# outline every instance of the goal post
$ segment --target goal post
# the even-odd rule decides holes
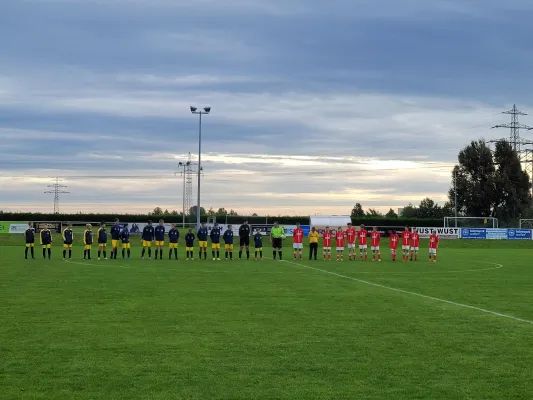
[[[520,219],[519,222],[519,228],[522,229],[533,229],[533,219]]]
[[[497,218],[493,217],[444,217],[444,227],[449,228],[455,228],[453,227],[462,228],[498,228],[499,226]]]

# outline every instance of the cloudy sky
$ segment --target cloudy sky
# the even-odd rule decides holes
[[[53,177],[58,175],[71,193],[61,198],[61,211],[89,211],[146,212],[156,207],[181,210],[182,182],[177,163],[198,152],[198,120],[189,111],[189,105],[212,106],[212,114],[204,118],[202,204],[207,207],[234,209],[243,213],[276,214],[348,214],[355,201],[384,211],[420,201],[425,195],[444,203],[451,179],[450,171],[459,150],[472,139],[508,136],[507,130],[490,130],[491,125],[508,122],[508,116],[499,114],[514,104],[533,115],[531,72],[533,68],[533,3],[528,0],[318,0],[314,1],[292,0],[1,0],[0,11],[0,209],[52,211],[52,196],[43,193]],[[521,120],[533,126],[533,116]]]

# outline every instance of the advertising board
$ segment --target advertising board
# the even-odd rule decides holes
[[[416,230],[419,234],[421,238],[428,238],[431,234],[432,231],[435,231],[439,238],[444,239],[456,239],[460,237],[460,228],[455,228],[433,227],[417,227]]]
[[[10,228],[11,224],[18,224],[21,222],[4,221],[0,221],[0,234],[6,234],[10,233]]]
[[[24,234],[26,230],[27,228],[28,230],[28,224],[14,223],[10,224],[9,233],[16,234]]]
[[[493,240],[504,240],[508,239],[508,231],[507,229],[499,228],[487,228],[486,231],[486,239]]]
[[[507,232],[507,239],[510,240],[532,240],[533,238],[532,230],[530,229],[508,229]]]
[[[487,233],[487,229],[485,228],[462,228],[461,231],[461,238],[464,239],[486,239]]]

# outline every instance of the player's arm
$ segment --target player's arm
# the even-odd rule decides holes
[[[43,242],[43,231],[41,231],[39,237],[40,235],[40,243],[42,246]]]
[[[87,245],[87,239],[86,241],[87,235],[87,230],[85,230],[83,235],[83,239],[84,245]]]

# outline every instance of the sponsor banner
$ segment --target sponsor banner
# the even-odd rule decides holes
[[[58,233],[61,233],[61,223],[59,222],[37,222],[33,224],[37,233],[41,231],[42,229],[46,228],[52,231],[54,231]]]
[[[6,234],[10,233],[10,228],[11,224],[20,224],[20,221],[0,221],[0,234]],[[23,225],[26,226],[27,226],[27,224]]]
[[[460,228],[454,228],[432,227],[417,227],[416,230],[419,234],[421,238],[428,238],[431,234],[432,230],[436,232],[437,236],[442,239],[455,239],[459,238],[460,232]]]
[[[26,233],[25,232],[28,227],[28,224],[23,224],[17,223],[19,224],[11,224],[9,229],[9,233],[20,234]]]
[[[486,239],[496,240],[500,240],[507,239],[508,237],[508,231],[507,229],[493,228],[486,228]]]
[[[533,238],[532,230],[530,229],[508,229],[507,232],[507,239],[512,240],[532,240]]]
[[[129,229],[130,235],[141,235],[143,230],[148,224],[149,223],[129,223],[125,222],[127,223],[120,223],[119,226],[120,226],[122,230],[124,226],[127,225],[128,229]],[[165,231],[167,232],[172,228],[172,224],[170,223],[164,223]],[[160,224],[158,223],[151,223],[154,228]],[[107,225],[106,223],[108,229],[108,231],[112,225],[113,227],[113,224]],[[177,225],[178,229],[181,227]]]
[[[461,238],[464,239],[487,239],[487,229],[485,228],[462,228],[461,231]]]
[[[294,231],[295,228],[296,230],[296,226],[292,227],[291,225],[290,227],[284,226],[286,235],[288,236],[292,236]],[[301,225],[300,227],[303,231],[304,236],[307,237],[310,231],[310,228],[312,228],[308,225]]]

